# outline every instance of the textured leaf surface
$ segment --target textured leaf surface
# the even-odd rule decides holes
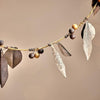
[[[11,68],[15,68],[22,60],[22,55],[21,51],[17,50],[10,50],[10,49],[6,51],[4,55],[7,60],[8,64]]]
[[[54,58],[55,56],[56,65],[57,65],[59,70],[66,79],[66,75],[65,66],[63,62],[61,57],[60,56],[60,55],[53,45],[51,45],[51,47],[53,52]]]
[[[92,41],[95,36],[95,29],[90,23],[86,22],[86,25],[84,30],[83,31],[83,47],[87,60],[89,60],[92,50]]]

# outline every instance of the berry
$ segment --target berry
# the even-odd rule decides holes
[[[44,49],[39,49],[38,52],[40,54],[44,53]]]
[[[73,24],[72,27],[75,31],[76,30],[78,29],[78,25],[77,24]]]
[[[75,39],[76,37],[76,35],[75,34],[71,34],[70,37],[70,39]]]
[[[35,58],[39,58],[40,56],[41,55],[37,52],[35,52],[34,55]]]
[[[72,28],[70,28],[69,31],[70,34],[73,34],[75,30]]]
[[[30,53],[29,56],[30,59],[34,58],[34,53]]]

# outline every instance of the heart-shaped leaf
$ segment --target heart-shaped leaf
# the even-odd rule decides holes
[[[12,50],[8,49],[5,53],[4,55],[7,60],[8,64],[11,68],[15,68],[22,60],[22,55],[21,51],[17,50]]]
[[[1,88],[3,88],[8,78],[8,67],[7,62],[2,52],[2,50],[0,50],[0,80]]]

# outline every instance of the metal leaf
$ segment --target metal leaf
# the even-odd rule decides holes
[[[2,53],[2,50],[0,50],[0,80],[1,88],[3,88],[8,78],[8,67],[7,62],[5,58]]]
[[[12,50],[8,49],[5,53],[4,55],[7,60],[8,64],[11,68],[15,68],[22,60],[22,55],[21,51],[17,50]]]
[[[67,49],[59,42],[57,44],[59,49],[64,56],[71,56],[71,55]]]
[[[83,47],[87,60],[89,60],[92,50],[92,41],[95,36],[95,29],[90,23],[86,22],[86,24],[85,28],[83,32]]]
[[[56,64],[58,67],[58,69],[66,79],[66,76],[67,78],[66,73],[65,66],[61,57],[59,53],[52,44],[51,46],[52,50],[56,63]]]

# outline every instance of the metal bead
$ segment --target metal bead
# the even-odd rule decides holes
[[[75,30],[72,28],[70,28],[69,31],[70,34],[73,34]]]
[[[39,49],[38,52],[40,54],[44,53],[44,49]]]
[[[66,39],[68,36],[68,34],[66,34],[65,37]]]
[[[30,59],[34,58],[34,53],[30,53],[29,56]]]
[[[51,44],[48,44],[48,46],[51,46]]]
[[[8,49],[8,46],[5,46],[7,47],[3,47],[6,49]]]
[[[4,43],[4,41],[2,40],[0,40],[0,45],[1,47]]]
[[[75,31],[76,30],[78,29],[78,25],[77,24],[73,24],[72,27]]]
[[[30,48],[29,51],[35,51],[35,48]]]
[[[84,22],[88,20],[88,18],[86,16],[83,21]]]
[[[35,52],[34,55],[35,58],[39,58],[40,56],[41,55],[37,52]]]
[[[70,39],[75,39],[76,37],[76,35],[75,34],[71,34],[70,37]]]

